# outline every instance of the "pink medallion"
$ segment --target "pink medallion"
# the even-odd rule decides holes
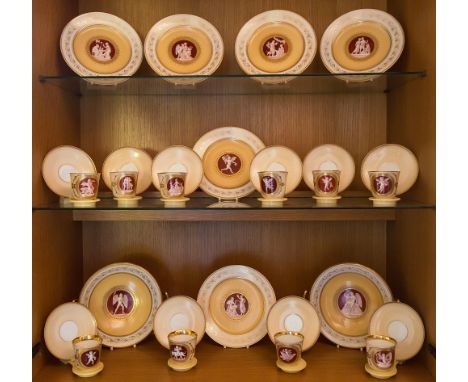
[[[374,361],[377,366],[382,369],[387,369],[391,367],[393,363],[393,352],[391,351],[387,351],[381,350],[383,351],[379,351],[374,354]]]
[[[370,37],[366,36],[358,36],[351,40],[348,46],[348,52],[352,57],[360,59],[368,57],[372,53],[374,49],[374,41]]]
[[[345,317],[350,318],[357,318],[361,316],[364,312],[366,308],[366,301],[362,293],[355,289],[351,288],[347,288],[341,292],[338,298],[338,306],[341,312]]]
[[[103,39],[94,39],[89,46],[89,52],[93,59],[99,62],[106,62],[110,61],[114,58],[116,50],[112,43],[110,41]]]
[[[320,190],[324,193],[328,193],[334,191],[336,187],[336,182],[335,178],[329,175],[322,175],[318,180],[318,186]]]
[[[184,361],[187,359],[188,351],[184,346],[180,345],[171,345],[170,348],[171,357],[175,360],[180,361]]]
[[[135,183],[135,179],[133,176],[127,175],[121,178],[119,182],[119,186],[122,192],[126,193],[131,193],[134,191]]]
[[[84,178],[79,182],[79,186],[80,194],[84,197],[91,197],[96,195],[97,189],[97,183],[96,179],[92,178]]]
[[[179,40],[172,45],[171,51],[174,58],[178,61],[185,62],[189,62],[196,58],[197,53],[197,49],[194,43],[188,40]]]
[[[241,168],[241,161],[239,157],[231,153],[226,153],[218,159],[218,167],[221,172],[226,175],[232,175],[237,173]]]
[[[99,359],[99,350],[97,349],[92,349],[82,353],[81,358],[81,363],[86,367],[90,367],[95,366]]]
[[[379,194],[384,195],[390,192],[393,188],[393,181],[390,177],[382,175],[380,176],[375,177],[374,182],[375,191]]]
[[[262,49],[265,56],[271,59],[276,60],[281,58],[287,54],[288,50],[288,44],[284,38],[277,36],[275,36],[268,39],[264,44]]]
[[[234,293],[229,296],[225,301],[224,308],[227,314],[232,318],[239,318],[243,316],[248,312],[249,306],[248,300],[240,293]]]
[[[121,318],[126,316],[132,312],[134,305],[134,301],[133,297],[129,292],[125,290],[120,289],[115,291],[108,297],[106,305],[108,312],[113,316],[117,318]]]
[[[277,189],[277,182],[275,178],[270,176],[263,176],[262,178],[261,187],[262,191],[266,194],[270,194],[274,193]]]
[[[184,181],[183,179],[178,177],[173,177],[175,178],[170,178],[167,183],[167,190],[170,196],[179,196],[183,195],[184,191]]]
[[[297,357],[297,351],[293,348],[286,347],[282,347],[278,349],[278,356],[281,360],[282,361],[286,363],[291,363],[295,361]]]

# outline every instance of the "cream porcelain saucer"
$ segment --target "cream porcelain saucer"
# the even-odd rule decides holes
[[[206,20],[197,16],[188,14],[177,14],[166,17],[154,24],[145,38],[144,49],[146,59],[153,70],[161,76],[206,75],[213,74],[222,62],[224,51],[224,47],[221,35],[215,27]],[[193,84],[202,81],[206,78],[166,78],[167,81],[177,84]]]
[[[78,15],[66,25],[61,35],[60,44],[61,53],[68,66],[79,76],[131,76],[138,70],[143,58],[142,43],[136,31],[126,22],[120,18],[111,14],[100,12],[92,12]],[[90,82],[107,85],[120,83],[127,79],[121,79],[109,78],[107,79],[89,79]]]
[[[79,301],[90,309],[96,318],[99,336],[103,339],[103,345],[116,348],[132,346],[144,339],[152,330],[155,313],[161,302],[161,294],[158,284],[151,274],[143,268],[130,263],[114,263],[103,268],[94,273],[86,282],[81,291]]]
[[[278,368],[287,373],[297,373],[305,369],[307,365],[306,361],[305,360],[301,358],[298,362],[293,365],[288,364],[286,363],[277,361],[276,364]]]
[[[313,170],[341,170],[339,184],[339,192],[342,192],[349,187],[354,178],[355,172],[355,166],[353,158],[348,151],[338,145],[330,144],[326,144],[314,148],[307,154],[303,162],[303,178],[308,187],[312,190],[314,190]]]
[[[70,173],[76,172],[89,173],[96,173],[97,171],[93,161],[89,155],[79,148],[72,146],[65,145],[56,147],[48,152],[45,157],[42,164],[42,175],[48,187],[56,194],[63,197],[69,198],[72,194],[70,178]]]
[[[189,361],[184,362],[180,362],[174,361],[171,357],[167,362],[169,367],[173,370],[179,372],[184,372],[190,370],[196,366],[198,362],[196,357],[194,357]]]
[[[383,73],[393,66],[400,56],[403,50],[405,41],[404,32],[399,22],[391,15],[383,11],[375,9],[361,9],[346,13],[335,20],[328,26],[322,37],[320,45],[320,54],[325,67],[332,73]],[[375,76],[340,76],[340,78],[350,81],[367,81]]]
[[[235,53],[237,61],[242,70],[249,75],[262,74],[300,74],[313,62],[317,47],[317,43],[314,29],[305,18],[293,12],[284,10],[270,10],[257,15],[251,19],[242,27],[237,36],[235,44]],[[274,83],[287,82],[295,77],[253,77],[254,79],[263,83]]]
[[[304,336],[303,351],[310,349],[316,342],[320,334],[320,320],[318,315],[313,306],[306,299],[296,296],[288,296],[282,298],[275,303],[268,314],[267,321],[267,328],[270,339],[274,344],[274,335],[279,332],[286,331],[300,332]]]
[[[185,190],[184,194],[188,195],[194,192],[199,186],[203,177],[203,166],[200,157],[191,148],[181,145],[171,146],[157,154],[153,161],[152,168],[152,175],[153,183],[157,190],[161,190],[157,173],[168,172],[183,172],[187,173],[185,183]]]
[[[192,298],[185,296],[174,296],[164,301],[158,309],[154,318],[153,331],[159,343],[169,350],[168,334],[175,330],[184,329],[189,329],[197,333],[197,343],[199,343],[203,337],[205,332],[205,319],[203,311],[199,304]]]
[[[396,375],[397,373],[397,369],[398,368],[394,367],[389,370],[385,371],[378,371],[374,369],[371,368],[367,362],[365,365],[365,371],[371,375],[375,378],[380,379],[387,379],[392,377]]]
[[[255,135],[249,131],[238,127],[222,127],[210,131],[203,135],[195,144],[193,149],[202,159],[204,174],[200,187],[203,191],[212,196],[222,199],[237,199],[252,193],[255,189],[249,178],[249,170],[252,160],[256,153],[265,147],[262,141]]]
[[[365,157],[362,162],[361,169],[361,178],[365,186],[370,190],[370,182],[368,172],[371,171],[400,171],[397,190],[396,194],[399,195],[405,193],[413,186],[417,179],[419,170],[419,166],[416,156],[407,148],[401,145],[395,144],[384,144],[372,149]]]
[[[374,314],[371,319],[369,327],[369,334],[378,334],[393,337],[397,342],[395,353],[395,357],[397,361],[405,361],[415,356],[419,351],[423,345],[425,336],[424,325],[420,316],[413,308],[406,304],[399,302],[392,302],[382,305]]]
[[[266,278],[260,273],[252,268],[240,265],[231,265],[217,270],[208,277],[200,288],[197,299],[204,312],[206,320],[206,333],[216,342],[226,347],[236,348],[249,347],[263,338],[267,332],[266,321],[268,312],[276,300],[273,288]]]
[[[392,293],[386,282],[381,276],[371,269],[358,264],[346,263],[330,267],[320,274],[312,286],[310,294],[310,301],[319,315],[321,324],[321,333],[331,341],[340,346],[351,348],[364,348],[366,344],[366,337],[368,333],[369,323],[374,312],[385,303],[392,301]]]
[[[69,302],[61,305],[54,309],[48,316],[45,324],[44,333],[45,344],[52,355],[66,363],[74,357],[73,339],[80,336],[93,335],[97,333],[97,323],[93,313],[80,303]]]
[[[257,191],[262,192],[258,172],[265,171],[287,171],[288,173],[286,179],[286,195],[292,192],[299,184],[302,178],[302,162],[299,156],[294,151],[287,147],[277,145],[279,146],[269,146],[258,152],[252,161],[250,168],[250,179]]]
[[[125,147],[116,150],[109,154],[104,161],[102,168],[102,178],[107,187],[112,190],[112,186],[110,176],[110,172],[123,171],[138,171],[138,176],[136,194],[140,194],[148,189],[152,182],[151,170],[152,160],[150,156],[143,150],[137,148]]]
[[[100,373],[104,368],[104,364],[100,361],[97,365],[91,368],[83,368],[75,366],[72,367],[72,372],[76,375],[80,377],[92,377]]]

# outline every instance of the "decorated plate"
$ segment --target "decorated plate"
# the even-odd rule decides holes
[[[237,61],[242,70],[249,75],[262,74],[300,74],[313,62],[317,47],[317,43],[314,30],[307,20],[294,12],[283,10],[270,10],[257,15],[248,21],[239,32],[235,44],[235,53]],[[276,77],[257,77],[253,79],[266,83],[286,82],[286,78]]]
[[[71,197],[71,188],[70,173],[76,172],[91,173],[96,173],[97,171],[93,161],[87,153],[77,147],[71,146],[59,146],[47,152],[42,164],[42,176],[48,187],[56,194],[63,197]]]
[[[84,305],[93,313],[97,321],[98,333],[103,339],[103,344],[110,347],[127,347],[136,344],[142,340],[152,331],[155,313],[161,302],[161,294],[159,286],[151,274],[143,268],[130,263],[115,263],[100,269],[89,278],[82,289],[79,300]]]
[[[44,330],[44,337],[46,345],[51,354],[60,360],[67,361],[71,360],[74,356],[73,339],[80,336],[93,335],[97,333],[97,323],[92,313],[84,306],[78,303],[70,302],[59,306],[52,311],[47,318]]]
[[[390,289],[383,278],[373,270],[358,264],[345,263],[333,266],[322,272],[313,284],[310,294],[310,300],[319,315],[321,323],[321,333],[331,341],[341,346],[351,348],[365,348],[366,338],[368,333],[369,323],[374,312],[385,303],[392,301],[392,294]]]
[[[330,144],[326,144],[314,148],[306,156],[303,163],[303,177],[305,182],[310,189],[314,190],[313,170],[340,170],[339,192],[342,192],[348,188],[354,178],[355,172],[355,164],[353,159],[349,152],[337,145]]]
[[[282,146],[269,146],[258,152],[251,163],[250,170],[250,179],[257,191],[261,192],[261,186],[258,174],[258,172],[265,171],[284,171],[288,172],[286,179],[286,189],[285,194],[291,193],[299,184],[302,178],[302,162],[299,156],[292,149]]]
[[[197,343],[200,342],[205,332],[205,319],[202,308],[200,306],[194,299],[186,296],[175,296],[164,301],[158,309],[155,316],[153,330],[156,337],[159,343],[166,348],[169,349],[168,334],[173,331],[183,329],[189,329],[197,333]]]
[[[151,173],[152,161],[151,157],[143,150],[129,147],[125,147],[117,150],[108,155],[103,164],[102,169],[102,177],[106,185],[110,189],[112,189],[110,176],[110,172],[121,171],[138,171],[138,176],[136,194],[139,194],[145,191],[152,183],[152,177]]]
[[[199,291],[197,300],[203,310],[206,320],[206,333],[216,342],[226,347],[236,348],[249,347],[263,338],[267,332],[266,321],[269,310],[276,300],[274,291],[270,283],[261,273],[250,267],[239,265],[232,265],[220,269],[211,274],[205,281]]]
[[[194,75],[210,75],[216,71],[223,59],[224,47],[221,36],[216,28],[206,20],[194,15],[184,14],[175,14],[167,17],[157,22],[150,30],[145,38],[144,49],[146,59],[153,70],[161,76]],[[204,78],[194,79],[187,79],[167,78],[168,81],[180,84],[200,82]]]
[[[386,303],[375,312],[371,319],[369,329],[369,334],[376,334],[385,335],[394,338],[397,342],[395,350],[395,358],[399,361],[405,361],[415,356],[419,351],[423,345],[425,336],[423,321],[418,314],[413,308],[406,304],[398,302]]]
[[[344,14],[332,22],[323,34],[320,47],[320,52],[323,63],[331,73],[379,73],[384,72],[393,66],[400,56],[403,50],[405,42],[404,32],[399,22],[392,16],[384,11],[373,9],[360,9]],[[359,81],[367,80],[372,77],[365,76],[353,77],[349,76],[345,79]]]
[[[153,183],[158,190],[160,189],[158,177],[157,173],[168,172],[186,172],[185,189],[185,195],[188,195],[194,192],[200,184],[203,177],[203,166],[200,157],[192,149],[185,146],[178,145],[169,147],[160,152],[153,160],[152,169],[152,175]]]
[[[136,72],[142,62],[143,54],[141,41],[137,33],[127,22],[116,16],[101,12],[91,12],[77,16],[66,25],[61,35],[60,44],[62,55],[68,66],[79,76],[131,76]],[[103,84],[114,84],[123,81],[120,79],[111,79],[99,80],[93,79],[92,82]]]
[[[247,195],[254,191],[254,187],[250,180],[250,165],[256,153],[265,147],[262,141],[255,135],[249,131],[238,127],[222,127],[210,131],[202,136],[195,144],[193,149],[202,159],[204,174],[200,187],[206,193],[220,199],[236,199]]]
[[[272,342],[274,342],[274,335],[279,332],[284,331],[300,332],[304,337],[303,350],[305,351],[311,348],[317,340],[320,334],[320,321],[317,313],[312,305],[306,299],[296,296],[287,296],[277,301],[273,306],[268,314],[267,323],[268,334]]]
[[[370,182],[368,174],[368,171],[400,171],[397,190],[397,195],[404,193],[410,189],[414,184],[418,176],[419,168],[417,159],[411,151],[405,147],[397,144],[384,144],[371,150],[362,161],[361,170],[361,178],[365,186],[370,190]]]

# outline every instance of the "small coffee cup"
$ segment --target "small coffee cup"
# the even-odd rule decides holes
[[[72,341],[74,349],[74,358],[71,363],[73,364],[72,371],[73,373],[81,377],[90,377],[96,375],[103,370],[104,366],[100,359],[102,347],[102,337],[95,335],[90,335],[86,336],[78,337]]]
[[[396,195],[397,191],[399,175],[400,171],[369,171],[368,174],[370,183],[370,187],[373,197],[369,199],[372,200],[375,206],[394,206],[399,199]]]
[[[312,198],[316,199],[317,203],[329,203],[336,204],[337,200],[342,197],[338,195],[339,189],[339,185],[341,170],[314,170],[313,172],[314,188],[315,196]]]
[[[262,171],[258,172],[260,187],[260,192],[262,197],[257,200],[261,201],[263,206],[273,206],[277,205],[281,206],[283,202],[287,200],[285,197],[286,185],[286,181],[288,172],[284,171]]]
[[[395,348],[397,343],[395,339],[386,336],[378,335],[370,335],[366,337],[366,346],[367,364],[366,362],[365,370],[374,377],[382,379],[389,378],[397,374],[395,354]]]
[[[185,186],[186,172],[166,172],[164,173],[157,173],[158,177],[162,199],[162,201],[167,202],[184,202],[188,200],[185,196]]]
[[[196,366],[197,360],[195,357],[195,350],[197,342],[197,333],[188,329],[184,329],[182,330],[177,330],[169,333],[168,337],[170,357],[168,361],[168,366],[172,369],[178,371],[187,371]]]
[[[118,200],[121,199],[134,199],[137,197],[136,194],[138,175],[138,171],[118,171],[116,172],[110,172],[111,186],[114,198]]]
[[[283,331],[275,334],[274,337],[277,355],[277,361],[276,363],[277,367],[286,372],[291,373],[296,373],[301,371],[307,366],[306,362],[302,357],[302,349],[304,337],[301,333],[290,331]]]
[[[100,199],[97,199],[99,183],[100,175],[99,173],[70,173],[70,177],[72,192],[72,198],[69,200],[74,203],[93,203],[98,201]]]

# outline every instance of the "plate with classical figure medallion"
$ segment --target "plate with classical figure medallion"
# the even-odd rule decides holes
[[[274,291],[270,283],[261,273],[250,267],[239,265],[234,265],[221,268],[211,274],[205,281],[199,291],[197,300],[203,310],[206,320],[206,333],[216,342],[225,347],[236,348],[248,347],[258,342],[267,334],[266,321],[269,310],[276,300]]]
[[[46,345],[51,354],[62,361],[67,362],[73,359],[74,355],[73,339],[82,336],[93,335],[97,333],[97,325],[95,317],[88,308],[81,304],[73,302],[69,302],[60,305],[53,310],[47,318],[44,330],[44,337]]]
[[[294,12],[283,10],[270,10],[257,15],[251,19],[242,27],[237,36],[235,44],[235,53],[237,61],[242,70],[249,75],[288,74],[300,74],[310,65],[314,58],[317,47],[317,43],[314,29],[306,19]],[[265,83],[275,83],[286,82],[295,77],[252,77],[256,80]]]
[[[213,25],[203,18],[188,14],[177,14],[166,17],[154,24],[145,38],[144,47],[145,56],[150,66],[160,76],[182,76],[199,75],[206,76],[214,73],[222,62],[224,51],[224,47],[221,35]],[[177,84],[193,84],[202,81],[206,78],[166,78],[167,81]]]
[[[250,168],[250,179],[257,191],[262,192],[262,187],[265,186],[260,183],[260,179],[258,173],[264,171],[283,171],[287,172],[285,187],[286,188],[285,193],[287,195],[296,189],[302,178],[302,162],[298,154],[288,147],[276,145],[267,147],[258,152],[252,161]]]
[[[369,334],[376,334],[385,335],[394,338],[397,342],[395,350],[395,357],[397,361],[405,361],[415,356],[419,351],[423,345],[425,336],[424,324],[420,316],[413,308],[406,304],[399,302],[386,303],[375,312],[371,319],[369,327]]]
[[[331,341],[341,346],[351,348],[364,348],[366,344],[366,338],[371,318],[375,311],[384,304],[393,300],[391,290],[385,281],[377,272],[367,267],[357,264],[345,263],[330,267],[320,274],[312,286],[310,294],[310,301],[318,313],[321,324],[321,333]]]
[[[203,191],[212,196],[222,199],[228,200],[237,199],[252,193],[255,189],[250,180],[250,165],[256,153],[265,147],[262,141],[255,135],[249,131],[238,127],[222,127],[210,131],[202,136],[195,144],[193,149],[202,159],[204,174],[200,187]]]
[[[303,162],[303,178],[308,187],[312,190],[314,190],[314,180],[313,171],[318,170],[340,170],[339,187],[339,192],[342,192],[349,187],[354,178],[355,172],[355,164],[353,158],[349,152],[340,146],[332,144],[325,144],[316,147],[307,154]]]
[[[275,343],[274,337],[276,333],[285,331],[298,332],[304,336],[303,351],[310,349],[316,342],[320,334],[320,322],[319,317],[315,309],[308,300],[298,296],[288,296],[280,299],[272,306],[267,318],[267,324],[268,334],[272,342]]]
[[[168,334],[177,330],[193,330],[197,335],[197,343],[199,343],[204,336],[206,323],[203,311],[199,304],[193,299],[187,296],[173,296],[164,301],[158,309],[155,316],[153,330],[157,340],[163,346],[169,350]]]
[[[56,194],[69,199],[72,195],[72,191],[70,173],[97,173],[97,172],[94,162],[88,154],[82,150],[76,147],[67,145],[63,145],[54,148],[47,153],[43,160],[42,167],[42,175],[45,182],[50,189]]]
[[[152,176],[151,172],[152,168],[152,160],[148,153],[141,149],[129,147],[125,147],[116,150],[109,154],[103,162],[102,171],[102,177],[107,187],[112,190],[112,184],[110,174],[111,172],[126,171],[134,171],[138,172],[138,178],[136,190],[136,194],[140,194],[148,189],[152,182]]]
[[[148,271],[141,267],[130,263],[113,263],[99,270],[90,277],[82,288],[79,301],[89,309],[95,316],[98,327],[98,334],[102,337],[104,345],[117,348],[135,345],[146,337],[152,331],[155,313],[161,302],[161,291],[155,279]]]
[[[203,177],[203,166],[200,157],[191,148],[181,145],[175,145],[167,148],[157,154],[153,161],[152,168],[152,173],[153,183],[158,191],[160,188],[160,183],[158,177],[158,173],[171,172],[179,172],[186,173],[186,177],[184,187],[185,188],[184,195],[188,195],[194,192],[200,184]]]
[[[331,73],[382,73],[391,68],[399,58],[404,48],[405,38],[403,29],[398,21],[391,15],[383,11],[375,9],[362,9],[349,12],[334,20],[327,28],[322,37],[320,48],[320,52],[323,63]],[[341,76],[339,77],[350,81],[366,81],[376,76]]]
[[[384,144],[372,149],[365,157],[362,162],[361,169],[361,178],[365,186],[370,190],[371,186],[369,176],[369,171],[399,171],[399,175],[396,195],[402,194],[408,191],[413,186],[417,179],[419,171],[419,166],[416,156],[407,148],[398,144]]]
[[[77,16],[66,25],[62,33],[60,41],[60,48],[64,59],[69,67],[80,76],[131,76],[138,70],[143,58],[142,43],[136,31],[124,20],[114,15],[101,12],[91,12]],[[110,79],[89,79],[90,82],[101,84],[116,84],[127,79],[108,78]]]

